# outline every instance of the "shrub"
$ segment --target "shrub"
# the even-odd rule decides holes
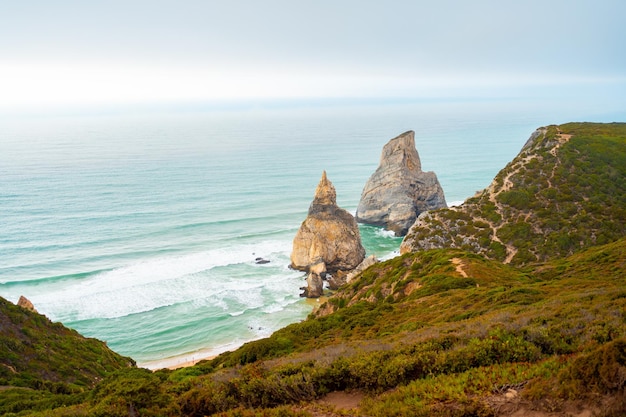
[[[619,392],[623,393],[626,389],[626,339],[619,339],[601,346],[590,353],[581,356],[576,359],[564,370],[560,376],[560,380],[565,394],[571,397],[579,397],[586,393],[590,390],[604,394],[613,394]]]

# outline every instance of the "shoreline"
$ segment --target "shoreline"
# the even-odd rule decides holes
[[[244,344],[258,339],[254,339],[231,345],[227,347],[219,348],[207,348],[160,359],[150,360],[143,362],[137,362],[137,367],[144,368],[154,371],[165,369],[173,370],[193,366],[202,361],[207,360],[211,360],[223,353],[238,349]],[[312,306],[312,312],[321,306],[328,298],[328,294],[315,299],[303,299],[304,302]]]
[[[211,349],[206,349],[174,356],[166,358],[141,362],[137,362],[137,367],[144,368],[154,371],[165,369],[173,370],[192,366],[203,360],[210,360],[216,358],[221,353]],[[224,350],[225,353],[228,350]]]

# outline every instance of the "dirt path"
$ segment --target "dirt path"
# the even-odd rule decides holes
[[[558,143],[550,150],[550,154],[556,159],[556,161],[552,169],[550,177],[547,180],[549,187],[551,188],[553,187],[552,180],[555,174],[557,166],[560,164],[556,163],[561,161],[558,157],[558,150],[563,144],[568,142],[571,139],[572,135],[563,134],[558,128],[556,138]]]
[[[331,405],[338,409],[343,410],[347,410],[354,409],[358,408],[360,403],[364,397],[364,393],[356,392],[336,391],[328,394],[319,400],[322,402]]]
[[[468,275],[463,268],[463,261],[459,258],[452,258],[451,261],[455,266],[456,267],[456,271],[463,277],[467,279]]]
[[[506,264],[510,263],[513,258],[517,253],[517,249],[513,246],[509,244],[505,243],[499,238],[497,234],[498,230],[503,226],[500,225],[496,226],[493,222],[489,220],[484,218],[479,219],[483,221],[488,224],[492,231],[492,240],[502,244],[505,248],[507,255],[504,261],[505,265]],[[497,201],[496,196],[503,191],[505,191],[505,187],[508,185],[507,191],[512,186],[512,182],[510,180],[511,175],[518,171],[517,170],[508,175],[505,179],[504,184],[502,188],[496,192],[496,191],[492,189],[488,190],[489,194],[489,200],[496,206],[496,210],[499,214],[503,211],[501,206],[499,202]]]
[[[511,168],[510,172],[505,176],[499,189],[494,185],[488,189],[489,195],[489,201],[495,205],[497,213],[501,214],[504,210],[500,203],[498,202],[497,197],[500,193],[508,191],[512,189],[514,185],[512,178],[515,175],[533,159],[538,158],[538,155],[528,155],[515,163]],[[487,219],[480,219],[488,223],[492,230],[492,239],[506,247],[506,256],[504,262],[506,264],[510,263],[518,251],[513,245],[507,244],[501,241],[497,234],[502,225],[496,225]],[[564,134],[559,130],[556,137],[558,142],[549,152],[558,160],[558,150],[560,146],[570,140],[572,136]],[[550,176],[547,180],[549,188],[553,186],[551,181],[555,174],[558,163],[555,163]],[[527,222],[531,214],[528,214],[525,219]]]
[[[534,155],[530,155],[518,161],[512,166],[512,170],[506,175],[502,182],[502,186],[497,190],[495,184],[488,189],[489,197],[489,201],[495,205],[497,212],[501,215],[503,208],[496,198],[500,193],[508,191],[513,188],[514,184],[511,178],[520,172],[520,171],[528,162],[537,157]],[[502,225],[496,225],[491,221],[487,219],[481,218],[481,220],[488,224],[492,231],[492,240],[496,241],[504,246],[506,250],[506,256],[504,262],[506,264],[510,263],[517,253],[519,251],[514,246],[503,242],[498,236],[497,234]]]
[[[348,392],[344,391],[336,391],[330,393],[319,399],[299,409],[307,412],[314,417],[344,417],[354,415],[353,413],[358,413],[358,409],[361,402],[365,396],[362,392],[354,391]]]

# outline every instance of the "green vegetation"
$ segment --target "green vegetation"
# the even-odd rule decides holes
[[[570,123],[547,128],[496,176],[492,185],[478,196],[468,200],[459,208],[437,211],[424,219],[421,227],[412,229],[405,242],[407,248],[414,251],[435,247],[454,247],[482,254],[489,258],[521,265],[567,256],[591,246],[615,241],[626,234],[626,124]]]
[[[69,405],[82,401],[86,393],[101,379],[113,371],[134,366],[134,360],[119,355],[112,351],[101,341],[85,338],[75,331],[66,328],[60,324],[50,322],[45,316],[26,310],[0,298],[0,388],[2,395],[0,402],[0,413],[27,409],[34,410]]]
[[[2,359],[0,365],[0,385],[8,385],[36,389],[45,389],[52,392],[69,392],[80,391],[91,386],[110,371],[135,365],[133,360],[119,355],[107,348],[106,344],[95,339],[85,338],[73,330],[68,329],[59,323],[52,323],[45,316],[26,310],[0,298],[0,349]]]
[[[459,231],[458,242],[450,247],[409,253],[375,265],[338,291],[305,321],[287,326],[265,339],[245,344],[239,349],[189,368],[152,372],[130,366],[129,360],[113,354],[100,342],[82,338],[74,332],[4,301],[0,305],[0,386],[0,414],[27,416],[325,416],[346,415],[319,401],[333,391],[359,392],[365,396],[359,407],[348,414],[368,416],[495,416],[527,411],[566,412],[571,406],[592,408],[605,417],[626,415],[626,235],[624,228],[624,125],[575,124],[549,127],[494,180],[507,190],[475,197],[463,209],[445,210],[430,219],[440,227],[447,221]],[[563,192],[561,178],[573,176],[571,170],[589,176]],[[514,245],[517,251],[508,265],[501,261],[512,254],[505,245]],[[543,170],[545,185],[537,186],[536,169]],[[604,173],[586,168],[604,163]],[[494,228],[501,242],[492,239]],[[562,135],[575,135],[566,141]],[[553,157],[552,166],[544,162]]]
[[[597,246],[567,258],[524,269],[515,268],[460,250],[438,250],[405,255],[374,266],[364,273],[364,279],[341,289],[315,314],[306,321],[286,327],[266,339],[246,344],[240,349],[187,369],[153,372],[135,368],[122,368],[110,373],[91,390],[73,393],[53,393],[46,389],[11,389],[3,392],[0,410],[21,415],[92,415],[125,416],[132,410],[142,416],[262,415],[301,416],[318,411],[315,400],[334,390],[357,390],[367,395],[359,412],[369,416],[411,415],[494,415],[490,402],[508,387],[516,387],[527,401],[551,400],[551,408],[571,400],[596,401],[622,393],[626,387],[626,284],[626,238],[607,245]],[[624,404],[615,403],[612,410],[624,410]]]

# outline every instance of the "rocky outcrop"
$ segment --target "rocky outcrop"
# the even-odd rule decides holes
[[[291,267],[295,269],[310,272],[311,266],[324,262],[325,271],[332,273],[351,270],[358,266],[364,258],[365,251],[361,243],[360,235],[357,223],[351,214],[336,205],[336,190],[323,171],[321,179],[316,189],[314,199],[309,208],[308,214],[294,238],[291,259]]]
[[[32,312],[38,313],[34,306],[32,302],[25,297],[21,295],[17,303],[17,306],[21,307]]]
[[[347,272],[339,271],[335,274],[327,277],[330,290],[336,290],[345,284],[349,283],[356,277],[365,270],[371,266],[379,262],[379,261],[374,255],[370,255],[361,262],[357,267],[352,270]]]
[[[404,236],[420,214],[426,211],[447,207],[443,190],[438,181],[435,172],[422,172],[420,158],[415,146],[414,131],[408,131],[395,138],[391,139],[383,148],[379,166],[367,182],[363,190],[356,214],[357,222],[384,227],[394,232],[398,236]]]
[[[379,261],[374,255],[370,255],[370,256],[366,258],[353,270],[349,272],[346,276],[346,283],[350,283],[355,277],[364,271],[371,266],[379,262]]]
[[[306,281],[308,286],[300,288],[304,291],[300,296],[311,298],[317,298],[323,295],[323,281],[326,277],[326,267],[324,262],[320,261],[320,262],[310,266]]]

